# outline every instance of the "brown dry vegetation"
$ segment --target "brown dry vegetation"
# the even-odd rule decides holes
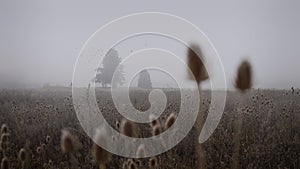
[[[76,117],[72,103],[71,90],[65,89],[0,90],[0,125],[7,124],[8,128],[8,141],[5,149],[0,150],[0,159],[8,159],[10,168],[62,168],[99,168],[98,163],[94,161],[92,152],[93,142],[83,131]],[[252,90],[245,94],[246,101],[242,108],[242,113],[238,114],[244,120],[240,136],[239,162],[240,168],[300,168],[300,90],[291,91],[283,90],[279,91],[269,90]],[[237,92],[228,92],[228,96],[224,114],[218,127],[211,137],[203,145],[207,168],[231,168],[234,133],[234,121],[237,115],[237,107],[239,103]],[[137,168],[149,168],[149,164],[157,162],[157,166],[153,168],[186,168],[193,169],[199,166],[195,149],[199,137],[194,127],[185,139],[178,145],[169,151],[154,158],[136,159],[128,159],[114,155],[106,165],[107,168],[116,169],[126,165],[132,167],[141,165]],[[116,122],[123,119],[114,107],[109,91],[97,90],[98,104],[108,122],[115,127]],[[180,92],[168,90],[166,94],[168,99],[167,108],[159,120],[163,125],[170,113],[178,114],[180,106]],[[61,150],[61,129],[67,129],[77,140],[80,147],[72,153],[73,159]],[[132,102],[137,109],[146,110],[149,106],[146,91],[133,91],[130,95]],[[204,91],[201,107],[205,113],[203,120],[206,116],[209,103],[209,91]],[[147,137],[151,136],[152,128],[148,125],[138,125],[140,135]],[[22,147],[26,154],[19,154]]]

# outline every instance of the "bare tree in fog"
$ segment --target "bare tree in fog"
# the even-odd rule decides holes
[[[146,89],[150,89],[152,88],[152,84],[149,72],[146,70],[144,70],[140,72],[138,82],[138,87]]]
[[[112,83],[112,78],[115,72],[116,83],[119,84],[123,84],[124,80],[125,80],[124,77],[123,67],[120,63],[122,59],[119,56],[117,51],[113,49],[111,49],[104,58],[101,66],[97,70],[97,74],[95,78],[95,82],[98,83],[102,83],[100,84],[104,87],[106,87]],[[119,65],[121,65],[120,66],[118,70],[116,70]]]

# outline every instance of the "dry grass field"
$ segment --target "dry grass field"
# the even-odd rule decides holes
[[[92,151],[93,142],[83,131],[77,119],[72,103],[71,88],[58,88],[54,89],[0,90],[0,126],[2,124],[0,156],[2,168],[24,168],[29,169],[34,168],[43,169],[87,168],[88,169],[99,168],[99,164],[94,160]],[[238,115],[243,123],[239,137],[240,142],[237,162],[241,168],[267,168],[271,169],[300,168],[300,90],[262,90],[257,89],[249,91],[245,96],[247,104],[241,107],[241,113],[237,113],[239,102],[238,93],[233,91],[228,92],[225,110],[220,123],[211,137],[202,145],[207,168],[231,168],[232,162],[234,142],[234,123]],[[195,147],[198,139],[199,134],[194,127],[185,139],[175,147],[169,151],[156,157],[141,159],[128,159],[114,155],[105,166],[110,169],[126,168],[125,164],[130,164],[129,168],[134,168],[191,169],[198,168],[199,164]],[[104,116],[109,123],[116,128],[116,123],[123,119],[114,107],[110,93],[100,89],[96,91],[99,108],[103,111]],[[167,107],[159,119],[161,123],[165,122],[169,114],[179,112],[180,104],[180,92],[175,90],[167,90],[166,94],[168,99]],[[149,106],[147,95],[144,91],[131,91],[130,96],[132,103],[137,109],[146,110]],[[72,138],[71,156],[61,145],[61,137],[63,128]],[[205,121],[209,104],[209,91],[203,91],[201,98],[203,117]],[[147,137],[151,136],[152,129],[150,125],[137,125],[139,134]]]

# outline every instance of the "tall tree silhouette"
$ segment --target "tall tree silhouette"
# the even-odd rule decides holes
[[[150,89],[152,88],[152,84],[149,72],[146,70],[142,70],[139,75],[138,83],[138,87],[146,89]]]
[[[124,80],[124,76],[123,67],[121,64],[120,67],[117,71],[116,69],[119,65],[121,61],[121,59],[118,54],[118,52],[114,49],[110,49],[110,50],[104,58],[101,67],[100,66],[97,70],[97,73],[95,78],[95,82],[98,83],[102,83],[100,84],[104,87],[108,87],[106,86],[111,85],[112,81],[113,74],[115,73],[116,83],[119,84],[123,84]]]

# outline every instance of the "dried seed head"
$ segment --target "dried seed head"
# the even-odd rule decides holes
[[[128,169],[128,161],[124,161],[122,167],[122,169]]]
[[[111,153],[110,153],[98,145],[103,145],[107,144],[107,140],[109,136],[109,135],[106,129],[104,128],[100,128],[102,129],[97,129],[94,138],[94,143],[92,151],[92,153],[94,160],[101,164],[105,164],[111,160]]]
[[[154,126],[152,131],[152,135],[154,136],[158,136],[161,132],[162,134],[162,129],[160,125],[158,124]]]
[[[146,153],[144,144],[140,144],[137,150],[136,154],[138,158],[146,157],[145,156]]]
[[[121,123],[121,133],[129,137],[137,137],[136,131],[136,127],[133,122],[129,121],[130,120],[123,119]]]
[[[243,92],[246,90],[251,88],[252,86],[252,69],[251,64],[247,61],[243,61],[240,65],[238,69],[237,76],[235,82],[235,87],[239,90]]]
[[[190,48],[188,50],[188,64],[189,68],[192,73],[194,77],[193,78],[191,74],[190,79],[194,80],[193,79],[195,78],[198,84],[203,81],[208,79],[208,74],[204,65],[204,60],[200,47],[195,44],[192,44]]]
[[[49,160],[48,162],[49,166],[53,166],[53,164],[52,160]]]
[[[128,166],[129,169],[137,169],[138,168],[137,164],[133,161],[131,161]]]
[[[150,114],[149,118],[151,122],[150,121],[150,126],[153,128],[155,125],[159,123],[158,119],[156,118],[155,117],[153,114]]]
[[[156,156],[152,157],[149,159],[149,168],[156,168],[158,165],[158,160]]]
[[[1,162],[1,169],[9,169],[9,162],[8,158],[4,157]]]
[[[46,137],[46,143],[49,144],[51,142],[51,138],[48,134]]]
[[[39,155],[42,151],[41,147],[37,147],[37,150],[36,150]]]
[[[7,149],[7,143],[0,141],[0,150],[2,151]]]
[[[61,148],[63,153],[73,153],[71,152],[75,151],[75,140],[73,136],[69,131],[64,129],[63,131],[62,129],[61,142]]]
[[[22,161],[22,162],[26,160],[26,150],[23,148],[22,148],[19,153],[19,160]]]
[[[142,160],[138,159],[136,161],[137,166],[140,167],[141,167],[143,163],[142,164]]]
[[[7,124],[3,124],[1,127],[1,134],[2,134],[6,133],[7,135],[8,131],[8,127]]]
[[[119,131],[120,129],[120,122],[118,121],[116,121],[116,127]]]
[[[176,117],[174,113],[173,113],[169,115],[165,123],[165,130],[169,129],[175,122],[176,121]]]
[[[8,142],[8,136],[10,135],[6,134],[2,134],[1,138],[1,142],[6,143]]]
[[[41,145],[42,151],[45,151],[46,149],[46,145],[44,144]]]

